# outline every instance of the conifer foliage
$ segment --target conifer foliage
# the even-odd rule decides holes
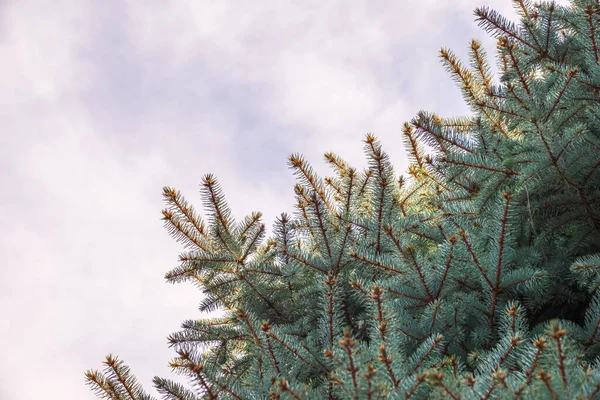
[[[496,37],[500,81],[493,81],[488,60],[479,42],[470,43],[470,66],[463,65],[450,50],[440,50],[442,62],[459,85],[474,115],[461,118],[445,118],[423,111],[401,129],[412,160],[406,177],[398,178],[375,136],[368,134],[363,144],[369,168],[359,172],[332,152],[325,155],[335,174],[321,179],[300,155],[292,155],[288,162],[298,179],[296,213],[277,218],[273,236],[267,240],[259,212],[236,223],[215,178],[209,174],[201,181],[206,220],[176,190],[165,187],[163,219],[172,235],[186,246],[179,266],[165,275],[168,282],[190,281],[200,286],[206,296],[199,310],[226,309],[225,317],[185,321],[181,330],[168,337],[178,356],[171,361],[172,369],[190,378],[190,388],[156,377],[153,383],[165,399],[600,399],[600,33],[600,6],[598,0],[573,0],[570,6],[513,0],[522,21],[517,26],[486,7],[474,11],[481,27]],[[113,399],[150,399],[119,359],[109,355],[104,372],[88,371],[85,379],[100,396]]]

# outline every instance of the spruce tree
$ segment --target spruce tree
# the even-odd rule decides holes
[[[474,11],[480,26],[497,38],[498,82],[492,79],[488,60],[479,42],[470,45],[470,68],[462,64],[449,49],[440,50],[442,62],[459,85],[473,116],[446,119],[423,111],[401,129],[412,161],[407,175],[398,177],[376,138],[370,133],[363,142],[369,168],[359,172],[333,153],[324,154],[335,175],[321,179],[300,155],[290,155],[289,162],[299,182],[294,188],[297,201],[295,215],[282,214],[275,222],[273,236],[267,240],[259,212],[235,222],[216,178],[206,174],[201,187],[206,222],[175,188],[163,188],[167,207],[162,213],[169,232],[186,246],[180,265],[165,275],[168,282],[190,281],[201,286],[206,297],[199,310],[226,309],[224,317],[186,321],[169,339],[178,356],[171,361],[172,368],[192,380],[190,389],[157,376],[153,384],[166,399],[600,399],[600,140],[600,6],[598,0],[573,0],[570,6],[512,0],[522,20],[516,25],[484,6]],[[149,399],[123,362],[109,355],[104,373],[88,370],[86,380],[99,395],[113,399]]]

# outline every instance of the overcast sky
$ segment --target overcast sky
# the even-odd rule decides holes
[[[362,151],[364,135],[372,131],[380,140],[400,174],[407,165],[399,129],[421,109],[447,116],[468,114],[459,91],[438,60],[439,47],[451,47],[465,62],[471,37],[481,39],[493,58],[496,43],[474,23],[473,9],[485,4],[515,19],[510,0],[388,1],[379,0],[217,1],[165,1],[3,0],[0,4],[0,105],[0,309],[0,399],[95,399],[83,381],[86,368],[102,368],[103,357],[111,351],[125,360],[150,393],[157,395],[151,384],[152,376],[174,377],[166,363],[176,354],[167,345],[166,336],[180,328],[181,320],[202,317],[196,308],[203,295],[190,284],[168,285],[163,274],[175,266],[181,248],[168,234],[161,219],[163,185],[174,186],[200,209],[199,182],[205,173],[215,173],[238,220],[255,210],[262,212],[270,233],[275,216],[293,210],[293,177],[285,161],[291,152],[301,152],[322,176],[331,174],[323,161],[323,153],[332,150],[357,167],[366,166]]]

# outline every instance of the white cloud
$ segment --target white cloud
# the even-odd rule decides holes
[[[3,72],[0,82],[3,95],[0,99],[1,108],[22,106],[27,102],[35,100],[49,102],[83,89],[89,85],[89,68],[74,52],[81,51],[89,41],[91,16],[83,3],[76,1],[65,1],[42,4],[35,1],[19,1],[3,5],[2,16],[4,37],[0,45],[0,52],[4,61]]]
[[[458,37],[477,32],[479,37],[486,37],[473,23],[472,11],[479,4],[472,0],[442,3],[431,1],[420,2],[418,7],[410,3],[353,1],[351,8],[341,1],[288,3],[264,1],[245,7],[231,3],[166,2],[154,3],[152,7],[136,2],[128,2],[130,33],[142,59],[152,60],[153,66],[161,71],[177,71],[181,66],[192,62],[201,67],[198,73],[211,73],[217,79],[233,83],[259,85],[265,89],[265,95],[256,111],[274,123],[302,128],[301,136],[294,130],[278,132],[294,150],[302,152],[317,165],[322,166],[322,148],[333,149],[348,155],[350,162],[362,164],[362,148],[360,140],[371,130],[386,143],[396,141],[401,123],[429,104],[442,107],[450,98],[455,106],[451,111],[462,113],[468,109],[461,107],[460,95],[439,63],[437,52],[441,46],[459,44],[458,54],[465,55],[470,36]],[[408,106],[397,110],[398,123],[382,131],[378,113],[401,100]],[[509,1],[495,0],[492,5],[501,12],[515,16]],[[398,148],[391,157],[397,164],[402,162],[403,152]],[[316,150],[314,143],[320,143],[323,147]]]

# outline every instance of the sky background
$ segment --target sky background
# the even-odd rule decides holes
[[[217,177],[238,220],[255,210],[263,213],[269,233],[276,215],[293,211],[293,176],[286,163],[290,153],[301,152],[320,175],[330,175],[322,154],[331,150],[357,167],[365,167],[362,141],[368,131],[377,135],[400,174],[407,166],[400,127],[420,110],[434,111],[443,117],[469,114],[458,89],[439,61],[439,48],[449,47],[466,62],[471,38],[480,39],[493,60],[496,42],[476,25],[472,10],[485,4],[515,20],[510,0],[388,1],[377,0],[227,1],[161,1],[5,0],[0,2],[0,185],[0,341],[3,350],[0,365],[0,399],[96,399],[83,380],[86,368],[101,368],[105,355],[112,351],[128,364],[150,394],[157,395],[150,381],[156,375],[181,381],[166,364],[175,354],[167,345],[166,335],[178,330],[182,320],[202,317],[197,308],[203,294],[190,284],[165,284],[164,273],[176,266],[181,246],[168,235],[161,219],[163,185],[173,186],[200,209],[199,185],[203,174],[212,173]]]

